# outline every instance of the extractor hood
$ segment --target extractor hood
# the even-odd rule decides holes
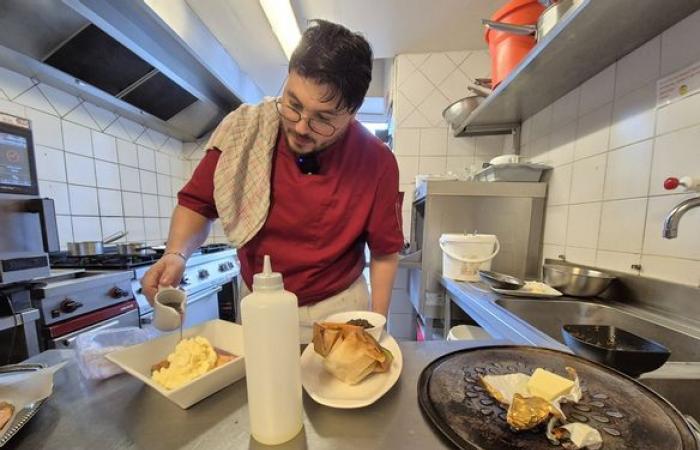
[[[100,0],[3,0],[0,5],[0,65],[62,89],[121,115],[184,140],[195,140],[216,126],[223,116],[241,103],[238,96],[215,76],[142,0],[121,0],[113,3]]]

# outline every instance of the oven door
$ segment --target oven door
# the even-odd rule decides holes
[[[139,327],[139,318],[138,309],[133,309],[122,314],[62,336],[48,340],[48,348],[67,349],[75,349],[75,343],[79,335],[86,332],[114,328],[127,327],[131,326],[135,327]]]

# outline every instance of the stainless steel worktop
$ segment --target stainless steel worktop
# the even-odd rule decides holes
[[[251,439],[249,434],[247,401],[245,380],[239,381],[184,411],[133,377],[125,374],[100,382],[88,381],[81,377],[71,351],[46,351],[30,360],[52,364],[65,359],[74,360],[56,375],[54,393],[41,410],[5,447],[11,449],[91,449],[201,449],[214,450],[218,449],[267,448]],[[280,450],[293,449],[431,449],[450,448],[433,430],[420,411],[417,399],[417,380],[423,368],[434,359],[448,352],[462,348],[505,343],[501,341],[433,342],[400,342],[404,365],[400,380],[385,396],[369,407],[355,410],[339,410],[320,405],[304,394],[304,429],[293,441],[273,448]]]

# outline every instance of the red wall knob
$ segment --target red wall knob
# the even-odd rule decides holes
[[[664,188],[667,190],[672,190],[676,189],[679,185],[680,183],[678,179],[674,177],[668,177],[664,182]]]

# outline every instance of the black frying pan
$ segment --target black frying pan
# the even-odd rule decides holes
[[[567,346],[578,355],[616,369],[630,376],[635,377],[658,368],[666,362],[670,356],[670,351],[661,344],[641,337],[614,326],[594,325],[563,325],[562,334]]]

